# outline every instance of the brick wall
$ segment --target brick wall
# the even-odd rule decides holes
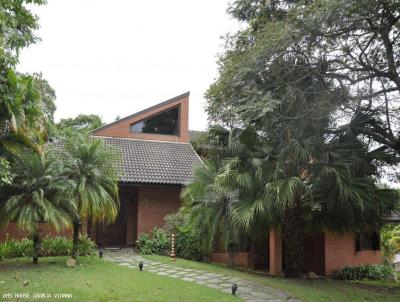
[[[271,229],[269,235],[269,271],[271,275],[282,275],[282,261],[283,257],[282,252],[282,235],[280,230],[276,229]]]
[[[355,244],[355,234],[350,234],[340,235],[329,233],[325,233],[325,269],[327,276],[333,273],[337,270],[344,266],[355,266],[365,264],[379,264],[382,260],[380,251],[361,251],[357,252]]]
[[[181,191],[181,186],[156,185],[140,186],[138,194],[138,213],[137,234],[148,233],[156,226],[161,227],[165,224],[164,218],[165,216],[174,212],[178,211],[181,205],[180,195]]]
[[[3,242],[7,236],[7,235],[12,238],[17,239],[21,239],[27,237],[27,234],[19,229],[18,228],[16,223],[9,223],[6,227],[0,230],[0,242]],[[71,238],[71,234],[72,236],[71,230],[62,230],[62,231],[58,233],[51,225],[43,223],[40,223],[39,226],[40,233],[41,233],[43,237],[47,235],[52,236],[63,236]]]
[[[96,136],[121,137],[126,138],[131,138],[151,140],[167,141],[182,142],[189,142],[188,124],[189,108],[189,95],[174,101],[145,112],[128,119],[123,119],[107,127],[94,131],[92,134]],[[130,125],[152,115],[165,110],[173,107],[179,105],[180,105],[180,127],[179,136],[167,135],[152,134],[140,133],[134,133],[130,132]]]
[[[247,268],[252,265],[251,264],[252,257],[251,253],[247,252],[240,252],[236,254],[234,259],[235,265],[240,267]],[[211,256],[211,262],[218,263],[226,264],[228,265],[230,263],[229,254],[227,253],[212,253]]]

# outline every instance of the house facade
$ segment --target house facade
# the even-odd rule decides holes
[[[91,135],[102,140],[119,151],[123,160],[118,165],[121,175],[119,186],[120,202],[120,210],[116,221],[110,225],[99,224],[93,227],[92,233],[98,245],[105,246],[114,246],[133,245],[138,235],[142,233],[148,233],[155,227],[162,227],[164,223],[164,217],[178,210],[181,205],[181,192],[183,187],[193,179],[193,169],[202,162],[189,142],[188,120],[189,100],[189,93],[185,93],[149,108],[94,130]]]
[[[148,233],[155,227],[162,227],[166,215],[177,211],[181,205],[181,189],[194,178],[193,169],[200,164],[201,160],[189,142],[188,120],[189,104],[189,93],[185,93],[147,109],[131,115],[91,131],[92,136],[102,140],[121,154],[121,160],[116,164],[120,174],[119,188],[120,208],[117,218],[113,224],[107,225],[99,224],[91,226],[89,231],[87,225],[83,225],[84,231],[88,231],[99,246],[132,246],[140,233]],[[22,238],[26,236],[14,223],[9,223],[4,229],[0,230],[0,242],[8,236],[15,238]],[[40,224],[39,228],[43,235],[56,235],[55,231],[47,224]],[[66,230],[62,235],[70,236],[70,231]]]
[[[185,185],[192,181],[194,176],[193,171],[196,166],[202,164],[201,160],[190,143],[190,134],[188,129],[189,93],[185,93],[149,108],[94,130],[90,133],[94,137],[102,140],[120,152],[121,158],[117,165],[121,175],[119,183],[120,209],[116,221],[109,225],[98,224],[84,227],[88,231],[99,246],[132,246],[140,233],[148,233],[155,227],[163,227],[165,216],[177,211],[181,205],[181,192]],[[328,275],[346,265],[374,264],[382,262],[379,246],[379,239],[374,233],[356,234],[335,234],[324,232],[306,236],[304,243],[304,260],[306,272],[312,271],[320,275]],[[237,266],[267,271],[272,275],[282,275],[284,267],[282,236],[280,230],[259,230],[265,233],[265,238],[257,242],[247,242],[234,257]],[[6,228],[0,231],[0,242],[8,235],[15,238],[21,238],[26,235],[18,230],[14,223],[10,223]],[[212,262],[229,263],[229,257],[222,242],[211,256]],[[40,224],[42,234],[55,235],[54,229],[45,224]],[[69,231],[65,231],[63,235],[70,235]]]

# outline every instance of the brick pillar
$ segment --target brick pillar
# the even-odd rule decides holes
[[[269,235],[269,271],[271,275],[278,275],[276,276],[282,275],[282,238],[281,231],[276,229],[271,229]]]

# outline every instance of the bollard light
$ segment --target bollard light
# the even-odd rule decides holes
[[[143,269],[143,263],[141,260],[139,263],[139,268],[141,272]]]
[[[99,250],[99,258],[101,259],[103,256],[103,251],[101,250]]]
[[[235,295],[238,288],[238,285],[237,284],[233,284],[231,288],[232,290],[232,295]]]

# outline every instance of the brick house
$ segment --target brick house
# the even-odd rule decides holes
[[[92,226],[91,234],[97,244],[107,246],[126,246],[133,245],[136,240],[138,234],[151,231],[155,226],[160,227],[164,225],[164,216],[178,210],[181,205],[181,200],[180,196],[182,188],[193,179],[193,170],[195,166],[201,164],[201,160],[189,142],[188,119],[189,93],[185,93],[149,108],[96,129],[90,134],[118,150],[122,157],[118,167],[121,173],[121,178],[119,182],[120,208],[116,221],[110,225],[104,225],[100,224]],[[8,235],[14,238],[22,238],[26,236],[23,232],[19,231],[15,223],[9,223],[0,233],[0,242]],[[48,224],[40,224],[41,234],[55,235],[54,230]],[[62,235],[70,236],[70,230],[65,230]],[[87,226],[83,229],[87,231]]]
[[[122,173],[119,185],[120,203],[120,210],[116,221],[111,225],[97,225],[93,233],[97,243],[105,246],[116,245],[133,245],[139,233],[149,233],[155,226],[160,227],[164,225],[164,216],[177,211],[181,205],[180,193],[183,187],[193,179],[193,170],[195,166],[201,164],[201,161],[189,142],[188,119],[189,93],[185,93],[149,108],[106,125],[92,131],[91,135],[103,140],[106,144],[118,149],[122,157],[122,162],[119,167]]]
[[[201,164],[201,160],[190,144],[190,134],[188,126],[189,93],[185,93],[149,108],[106,125],[92,131],[91,135],[120,151],[122,159],[118,166],[122,176],[119,183],[120,210],[116,221],[110,225],[99,224],[92,227],[91,233],[97,244],[107,246],[132,246],[140,233],[150,232],[155,226],[161,227],[164,223],[164,216],[178,210],[181,205],[180,193],[183,187],[193,179],[193,168],[197,165]],[[308,236],[304,241],[305,263],[305,272],[312,271],[321,275],[328,275],[346,265],[373,264],[382,262],[379,247],[379,239],[373,233],[357,235],[353,234],[337,235],[325,232]],[[247,242],[235,256],[235,263],[240,266],[267,271],[273,275],[281,275],[284,269],[282,253],[282,238],[279,230],[265,230],[265,238],[257,243]],[[9,234],[16,239],[26,236],[17,229],[15,224],[11,223],[0,232],[0,242]],[[229,263],[229,257],[225,250],[224,244],[220,244],[216,252],[211,255],[211,261]],[[47,224],[40,225],[43,234],[56,234]],[[70,234],[66,230],[65,235]]]

